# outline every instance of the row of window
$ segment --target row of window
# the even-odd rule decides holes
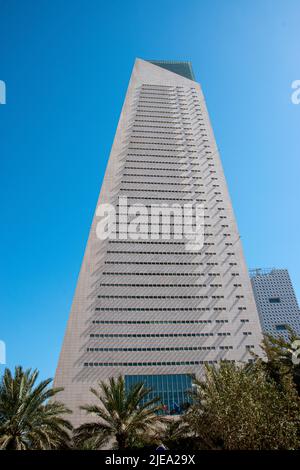
[[[180,117],[180,110],[177,105],[176,107],[171,107],[146,106],[142,104],[138,104],[137,107],[136,112],[136,116],[139,117],[145,115],[142,113],[148,113],[150,117],[151,116],[155,117],[159,116],[160,117],[172,118],[173,116],[178,117]],[[188,114],[181,111],[181,115]],[[168,109],[168,111],[163,111],[163,109]]]
[[[160,85],[148,84],[142,84],[142,89],[148,90],[150,89],[157,90],[161,89],[168,92],[174,90],[175,93],[175,91],[178,93],[183,93],[182,89],[183,90],[190,91],[196,94],[194,86],[187,89],[187,88],[182,86],[168,85],[164,85],[158,84]]]
[[[186,128],[184,129],[183,129],[179,126],[154,126],[146,125],[146,126],[139,124],[134,124],[132,132],[136,133],[140,132],[141,133],[154,134],[175,135],[182,135],[184,140],[187,136],[193,136],[193,133],[188,131],[190,130]],[[202,127],[199,131],[203,132],[206,130]],[[159,130],[150,131],[149,129],[159,129]],[[168,129],[170,130],[165,130],[163,131],[161,129]],[[136,129],[139,127],[141,129]],[[133,137],[137,137],[139,136],[135,136]]]
[[[109,240],[109,243],[129,243],[127,244],[134,243],[143,244],[166,245],[185,245],[185,242],[174,241],[147,241],[139,240],[135,241],[129,240]]]
[[[144,89],[141,89],[139,94],[139,98],[143,100],[149,99],[150,101],[148,102],[154,102],[152,101],[156,99],[161,100],[165,100],[168,102],[172,100],[178,101],[177,100],[177,95],[175,91],[171,91],[171,90],[166,93],[159,93],[161,94],[154,93],[148,93],[150,92]],[[158,96],[162,96],[162,98],[156,98],[155,95],[157,94]],[[154,97],[152,96],[153,94],[154,96]]]
[[[178,128],[181,132],[173,132],[174,128],[173,127],[169,128],[173,131],[167,132],[163,131],[159,130],[160,131],[155,131],[145,130],[144,126],[136,125],[138,126],[134,126],[133,129],[132,133],[140,133],[159,134],[178,135],[182,136],[182,128]],[[185,136],[188,135],[193,136],[193,133],[186,133],[184,134]],[[140,127],[143,129],[136,129],[136,127]],[[162,128],[159,126],[155,126],[156,127],[160,129]],[[146,127],[152,128],[153,126],[148,126]],[[160,137],[163,138],[165,137]]]
[[[154,102],[142,100],[138,103],[137,108],[138,109],[150,109],[148,108],[155,109],[166,109],[180,111],[179,107],[176,101],[175,101],[173,106],[172,103],[172,102],[165,103],[169,105],[165,106],[156,106],[151,104],[155,103],[160,104],[165,104],[161,102]],[[151,103],[150,105],[143,103]],[[170,105],[171,103],[171,106],[167,106]],[[159,111],[162,112],[163,114],[163,111]]]
[[[143,138],[165,140],[174,140],[186,142],[184,141],[190,141],[195,142],[195,138],[193,132],[185,132],[184,129],[172,126],[170,131],[166,132],[167,131],[161,131],[161,127],[159,126],[159,130],[152,131],[147,129],[153,126],[148,126],[134,125],[131,133],[131,137],[136,138]],[[199,135],[207,137],[206,129],[202,127],[203,128],[199,128]],[[166,137],[166,135],[175,135],[180,137]],[[176,132],[177,128],[180,132]],[[138,126],[141,129],[137,129]]]
[[[136,133],[140,130],[135,129],[137,128],[141,128],[143,129],[139,132],[144,132],[143,128],[144,129],[146,128],[163,129],[169,129],[172,131],[179,129],[181,132],[177,133],[181,135],[183,131],[191,131],[192,129],[191,127],[187,127],[183,128],[182,126],[173,126],[175,125],[169,126],[165,126],[147,125],[145,126],[134,123],[133,127],[133,131],[134,129]],[[161,133],[166,133],[163,131],[150,131],[148,132]],[[187,132],[185,132],[185,135],[193,135],[193,133]],[[205,126],[200,126],[198,127],[202,130],[206,129],[205,128]],[[165,132],[168,133],[173,133],[171,132]]]
[[[150,103],[154,103],[159,102],[157,103],[171,104],[175,103],[179,106],[183,106],[188,108],[196,108],[197,111],[201,112],[201,108],[198,97],[189,92],[182,94],[177,94],[172,92],[163,94],[159,93],[151,93],[147,91],[141,91],[138,98],[140,104],[146,102]]]
[[[197,288],[203,287],[205,288],[208,286],[205,284],[145,284],[125,283],[100,283],[99,286],[102,287],[146,287],[168,288],[172,287],[176,288],[180,287]],[[222,287],[222,285],[220,284],[212,284],[208,287]]]
[[[206,288],[207,286],[208,285],[196,284],[135,284],[109,283],[102,283],[98,285],[101,287],[141,287],[146,288],[150,287],[150,288],[154,287],[166,289],[164,288],[180,288],[184,287],[189,288]],[[222,284],[211,284],[209,287],[213,288],[218,287],[222,287]],[[128,298],[143,298],[146,296],[132,296]],[[224,296],[212,296],[212,298],[224,298]],[[236,298],[242,298],[245,296],[236,296]],[[195,296],[190,296],[192,297],[187,297],[190,298],[195,298]],[[181,296],[179,297],[176,298],[186,298]],[[114,296],[109,296],[110,299]],[[155,295],[154,297],[150,297],[153,298],[157,298]],[[170,298],[174,298],[173,296]],[[147,295],[146,298],[148,298]],[[126,298],[128,297],[123,297]],[[207,298],[209,297],[204,297]]]
[[[188,155],[196,152],[196,154],[200,151],[192,150],[188,150],[185,148],[181,150],[152,148],[129,147],[129,150],[136,150],[144,152],[149,150],[157,152],[158,151],[169,152],[166,154],[153,154],[142,153],[144,154],[138,153],[128,153],[127,156],[150,157],[155,157],[173,159],[179,159],[198,160],[194,163],[198,165],[200,164],[199,158],[203,158],[205,154],[211,154],[211,150],[202,150],[209,147],[208,145],[204,145],[201,151],[201,155],[196,156]],[[213,172],[211,171],[210,173],[215,173],[215,171]]]
[[[93,320],[92,323],[95,324],[211,324],[213,320]],[[220,323],[224,324],[230,322],[226,319],[221,319],[223,320],[215,320],[215,322],[219,324]],[[242,322],[247,322],[250,320],[239,320]]]
[[[185,145],[186,142],[195,142],[194,138],[187,137],[187,133],[171,133],[163,132],[163,134],[174,135],[179,135],[182,137],[165,137],[167,136],[162,137],[157,135],[162,133],[157,131],[137,130],[139,131],[133,129],[131,136],[134,139],[143,139],[143,141],[138,141],[130,140],[129,143],[145,144],[149,143],[150,144],[173,145],[174,140],[181,143],[176,145]],[[203,137],[207,137],[207,134],[204,132],[198,133]],[[166,140],[171,141],[170,143],[164,142],[160,142],[162,140]],[[208,142],[208,139],[202,139],[202,142]],[[192,145],[188,144],[188,146],[192,146],[196,147],[196,145]],[[150,142],[144,140],[149,138]],[[159,142],[153,142],[157,139]],[[135,134],[140,133],[139,136]],[[154,135],[147,135],[149,134],[156,134]],[[193,134],[188,134],[191,135]]]
[[[131,174],[124,173],[123,176],[126,177],[138,177],[145,176],[149,178],[171,178],[176,179],[174,178],[180,179],[184,179],[188,180],[191,178],[189,176],[175,175],[167,175],[161,174],[163,175],[144,174],[140,173],[140,174]],[[154,182],[133,181],[123,181],[124,183],[141,184],[167,184],[169,185],[173,183],[162,183],[160,182],[158,183]],[[188,182],[186,183],[174,183],[172,184],[175,185],[186,185],[191,184],[189,180]],[[151,168],[148,170],[158,170],[154,168],[151,169]],[[129,167],[129,169],[134,169],[134,167]],[[160,168],[160,170],[170,170]],[[196,178],[200,179],[202,178],[198,177]],[[144,169],[142,168],[136,168],[139,169]],[[176,170],[171,170],[174,171]]]
[[[146,272],[106,272],[106,271],[101,274],[106,275],[110,275],[117,276],[115,275],[136,276],[191,276],[196,277],[203,276],[207,275],[212,277],[221,276],[220,273],[185,273],[186,272],[181,273],[159,272],[160,273]],[[233,276],[237,276],[240,274],[236,273],[232,273]]]
[[[172,120],[172,116],[176,116],[176,119],[181,117],[182,120],[186,120],[193,121],[190,119],[191,113],[195,119],[197,116],[199,121],[203,121],[203,119],[199,119],[199,116],[201,116],[201,112],[198,112],[198,110],[194,110],[191,112],[186,113],[183,109],[182,111],[177,107],[173,107],[174,111],[173,112],[167,111],[163,111],[154,109],[154,110],[146,108],[145,106],[139,105],[137,106],[136,115],[138,117],[143,116],[150,117],[171,118]],[[163,114],[167,114],[169,116],[162,116]],[[189,116],[189,118],[185,118],[182,116]],[[143,113],[150,113],[148,114],[141,114]]]
[[[132,138],[140,139],[144,139],[141,141],[131,140],[130,139],[129,144],[148,145],[166,145],[174,147],[196,147],[196,145],[194,144],[188,144],[185,142],[194,142],[194,139],[173,138],[168,139],[167,137],[160,137],[148,136],[149,141],[145,140],[146,136],[137,135],[135,136],[132,135]],[[160,140],[164,139],[165,140],[170,140],[173,142],[153,142],[154,139]],[[181,143],[175,143],[175,141],[179,141]]]
[[[197,163],[195,161],[195,165],[199,165],[199,158],[197,157],[193,157],[187,154],[191,153],[195,153],[191,151],[179,151],[180,154],[172,155],[167,154],[167,155],[156,154],[152,154],[142,153],[144,154],[138,153],[128,153],[127,156],[142,157],[155,157],[164,158],[179,159],[177,158],[184,159],[189,159],[189,160],[193,159],[198,160]],[[144,149],[136,148],[135,150],[144,151],[149,149]],[[172,164],[169,162],[163,161],[165,162],[160,162],[166,164]],[[140,160],[137,162],[141,163],[145,160]],[[154,149],[154,151],[158,151],[160,149]],[[178,164],[184,164],[179,162],[178,162]],[[212,153],[210,152],[205,152],[208,153]],[[165,148],[164,151],[166,151]],[[128,161],[130,160],[125,160]]]
[[[142,89],[139,94],[140,97],[143,96],[149,97],[149,99],[153,96],[161,96],[165,98],[163,99],[168,99],[168,98],[172,99],[176,98],[177,95],[175,91],[171,90],[166,92],[160,93],[157,91],[156,90],[151,92],[151,91],[146,90]]]
[[[197,169],[193,170],[183,169],[180,170],[180,175],[179,175],[179,169],[157,168],[133,167],[125,167],[124,170],[133,169],[143,170],[143,172],[136,174],[128,173],[122,175],[128,177],[134,176],[139,177],[165,178],[184,179],[189,181],[185,184],[190,184],[195,186],[195,182],[190,180],[202,180],[201,174],[201,170]],[[158,171],[156,170],[165,171],[176,171],[178,174],[173,175],[163,174],[165,173],[153,175],[152,171]],[[198,186],[204,187],[204,183],[199,183]],[[189,173],[183,176],[182,173],[185,171]],[[150,174],[144,172],[146,170],[151,171]],[[196,175],[190,175],[190,173],[200,173]],[[138,184],[141,184],[140,180],[135,182]],[[221,193],[217,191],[216,195]],[[129,182],[124,180],[121,182]]]
[[[193,307],[171,308],[163,308],[165,307],[157,308],[149,308],[141,307],[137,308],[133,307],[128,307],[124,308],[120,307],[97,307],[96,306],[95,311],[136,311],[140,312],[149,311],[153,312],[154,311],[204,311],[208,311],[212,310],[208,307],[197,307],[199,308]],[[216,311],[223,311],[227,310],[226,307],[214,307],[213,310]],[[240,306],[238,309],[242,309]],[[246,308],[242,308],[245,309],[246,311]]]
[[[119,299],[117,298],[126,299],[207,299],[210,297],[206,296],[203,296],[199,295],[195,296],[189,295],[182,296],[178,295],[129,295],[98,295],[98,298],[109,299]],[[212,295],[212,298],[224,298],[224,296],[217,296],[213,297]]]
[[[144,142],[138,142],[130,141],[129,144],[130,146],[128,147],[129,149],[138,150],[144,150],[138,147],[139,148],[133,147],[132,148],[131,144],[144,145],[165,145],[169,147],[180,147],[182,152],[184,152],[187,146],[188,147],[196,147],[196,145],[192,144],[188,144],[185,142],[181,144],[177,144],[164,142],[148,142],[142,141]],[[144,149],[145,150],[153,150],[158,151],[156,150],[161,150],[164,152],[178,151],[180,149],[166,148],[159,148],[155,147],[155,148],[148,147]],[[196,151],[191,150],[187,150],[187,152],[191,152],[196,153]]]
[[[157,89],[146,89],[142,88],[139,93],[139,98],[144,97],[151,100],[156,99],[163,100],[167,100],[167,101],[176,99],[181,102],[184,101],[189,100],[189,102],[195,102],[200,108],[199,100],[198,96],[192,91],[188,90],[184,91],[171,89],[167,90]]]
[[[132,130],[131,137],[137,139],[135,138],[148,139],[167,140],[184,142],[188,141],[189,142],[195,142],[195,140],[192,133],[178,132],[150,131],[146,128],[149,126],[139,126],[143,129],[136,129],[134,125]],[[203,128],[202,131],[199,135],[208,137]],[[171,136],[169,135],[176,136],[181,136],[179,137],[167,137],[166,135]],[[165,136],[161,136],[162,133]],[[147,135],[152,134],[154,135]]]
[[[127,198],[129,200],[135,200],[133,201],[140,200],[144,201],[147,200],[155,201],[153,200],[164,201],[172,201],[176,202],[181,201],[188,203],[201,202],[203,202],[203,199],[201,199],[195,198],[197,199],[185,198],[177,197],[175,198],[162,196],[160,197],[151,196],[151,197],[144,196],[140,197],[141,196],[131,195],[133,196],[128,195]],[[204,216],[204,218],[209,218],[209,216]],[[211,227],[211,225],[206,225],[207,227]],[[178,195],[178,191],[173,191],[176,192]],[[157,193],[157,191],[152,191]],[[167,191],[170,192],[174,192],[172,191]],[[230,236],[230,235],[231,234],[227,235]]]
[[[165,121],[169,124],[176,124],[180,124],[180,120],[184,121],[186,122],[182,122],[182,125],[187,125],[191,123],[194,124],[197,120],[199,125],[203,120],[198,110],[194,110],[190,112],[185,112],[189,110],[176,107],[171,108],[163,107],[154,107],[157,109],[151,109],[150,110],[148,106],[138,105],[136,112],[136,117],[134,123],[142,121],[136,118],[142,117],[146,117],[153,118],[148,122],[154,123],[158,122],[156,118],[172,119],[172,121]],[[173,109],[173,111],[162,111],[162,109]],[[190,118],[192,113],[193,115],[191,120]],[[190,117],[183,117],[188,116]]]
[[[185,242],[173,241],[154,241],[134,240],[109,240],[108,243],[111,244],[116,244],[114,243],[121,244],[136,244],[141,245],[145,244],[156,245],[183,245],[187,244]],[[216,244],[213,242],[204,242],[203,245],[206,246],[213,246]],[[225,246],[231,246],[234,244],[230,243],[225,243]],[[211,236],[214,234],[206,234],[206,236]]]
[[[173,201],[177,202],[179,201],[190,202],[194,202],[192,199],[188,198],[184,198],[176,197],[178,198],[162,197],[153,197],[155,196],[150,197],[142,196],[144,197],[134,196],[127,196],[127,199],[130,200],[143,200],[141,201],[148,200],[169,201]],[[197,199],[196,200],[197,202]]]
[[[173,109],[175,104],[175,106],[178,106],[180,104],[176,98],[159,98],[143,96],[140,95],[138,103],[143,105],[145,103],[149,103],[151,106],[154,102],[154,104],[164,104],[168,106],[163,106],[163,108],[165,107],[171,109]]]
[[[196,93],[194,88],[184,90],[183,87],[175,87],[159,85],[149,85],[143,84],[140,90],[140,95],[145,95],[149,94],[149,95],[153,94],[153,95],[157,94],[157,95],[161,94],[163,96],[176,96],[180,98],[178,99],[187,99],[185,98],[193,99],[197,99],[199,103],[199,99]],[[158,92],[162,92],[163,93],[158,93]]]
[[[151,233],[151,237],[155,238],[156,241],[159,237],[165,235],[165,232],[160,233],[157,229],[164,227],[179,227],[182,225],[173,223],[167,224],[161,221],[155,224],[148,230],[148,223],[141,223],[140,225],[147,230],[141,230],[135,235],[139,237],[138,240],[141,239],[140,235],[147,235]],[[126,234],[128,230],[127,231],[126,224],[124,228],[124,222],[117,221],[114,225],[120,226],[116,230],[112,230],[110,234]],[[199,227],[203,227],[210,228],[212,224],[199,224]],[[182,235],[182,230],[178,230],[175,234]],[[194,226],[196,222],[194,222],[185,225],[190,226]],[[227,236],[227,234],[221,233],[219,231],[219,235]],[[147,236],[142,238],[147,240],[148,238]],[[121,239],[125,239],[122,236]],[[179,239],[183,238],[180,236]],[[124,215],[123,213],[119,215]],[[179,238],[174,238],[177,240]],[[220,226],[223,227],[223,225]],[[211,235],[213,234],[208,234]]]
[[[137,308],[133,307],[128,307],[124,308],[120,307],[97,307],[96,306],[95,311],[136,311],[140,312],[149,311],[153,312],[154,311],[209,311],[210,309],[209,307],[193,308],[194,307],[176,308],[149,308],[141,307]],[[225,306],[223,310],[226,310]]]
[[[174,362],[168,361],[165,362],[161,361],[160,362],[152,361],[150,362],[86,362],[85,361],[84,366],[106,366],[111,367],[122,366],[127,367],[134,366],[132,367],[145,366],[170,366],[175,365],[173,366],[188,365],[194,365],[213,364],[217,364],[218,361],[178,361]]]
[[[119,189],[122,191],[149,192],[157,192],[157,189],[144,189],[138,186],[140,185],[144,186],[145,185],[149,185],[172,186],[177,186],[190,187],[190,190],[183,190],[159,189],[160,193],[181,193],[179,194],[186,193],[190,193],[194,191],[196,195],[197,194],[206,194],[205,191],[199,191],[195,190],[195,188],[204,186],[204,184],[200,183],[189,182],[185,183],[166,183],[162,181],[150,181],[152,182],[144,181],[128,181],[124,180],[120,183],[124,186]],[[125,187],[126,184],[131,184],[135,185],[135,188]],[[197,199],[197,201],[206,202],[206,199]],[[216,200],[216,202],[223,202],[223,200]],[[209,209],[206,206],[205,209]],[[146,176],[144,175],[138,175],[141,176]],[[212,205],[214,202],[212,200]],[[132,175],[127,175],[130,176]]]
[[[172,113],[172,115],[169,112],[168,116],[163,116],[162,113],[158,114],[154,116],[153,114],[143,114],[140,112],[139,112],[135,115],[138,117],[144,117],[153,118],[155,117],[161,119],[167,119],[164,121],[158,121],[154,119],[150,119],[152,120],[147,122],[166,122],[170,123],[175,122],[179,123],[180,121],[180,115],[177,113]],[[140,121],[136,119],[136,122],[142,122]],[[173,114],[174,117],[172,117]],[[169,121],[166,120],[169,119]]]
[[[107,334],[103,333],[98,334],[94,333],[89,335],[92,338],[101,338],[108,337],[106,338],[121,337],[139,338],[154,337],[208,337],[215,335],[212,333],[134,333],[130,334],[130,333],[125,334],[119,333],[111,333]],[[217,333],[217,336],[229,336],[232,334],[229,332],[222,333]],[[252,334],[250,333],[242,333],[245,334]]]
[[[138,189],[132,188],[128,188],[124,187],[119,189],[121,190],[119,191],[125,191],[144,192],[148,193],[149,192],[153,192],[157,193],[157,189],[151,189],[153,190],[148,189],[136,188]],[[175,190],[171,190],[168,189],[160,191],[166,193],[181,193],[179,194],[186,193],[191,193],[191,190],[179,190],[181,191]],[[141,184],[165,184],[163,183],[155,183],[154,182],[150,183],[146,182],[142,183],[141,181]],[[134,182],[132,182],[132,184],[137,184]],[[130,185],[130,181],[125,183],[129,183]],[[186,186],[188,185],[183,185]]]
[[[146,133],[163,134],[168,134],[181,135],[185,137],[188,136],[194,137],[193,136],[192,127],[183,127],[180,125],[164,126],[160,125],[142,124],[136,124],[136,121],[133,126],[132,131],[136,133],[140,132],[141,133],[148,132]],[[202,132],[206,132],[205,126],[199,125],[197,130],[202,133]],[[153,131],[147,130],[149,129],[156,129]],[[167,130],[161,130],[165,128]]]
[[[137,113],[141,112],[145,112],[150,113],[154,112],[165,113],[161,110],[167,109],[170,110],[167,114],[173,114],[172,110],[178,115],[183,107],[186,107],[186,103],[181,104],[177,101],[175,97],[171,97],[168,101],[165,97],[163,101],[158,102],[164,106],[156,106],[157,101],[151,101],[151,98],[147,96],[140,96],[139,100],[136,104],[136,109]],[[158,100],[157,96],[154,100]]]
[[[196,108],[195,104],[191,105],[195,108],[188,112],[184,112],[188,110],[186,108],[181,111],[182,106],[186,107],[188,103],[182,103],[182,104],[178,102],[176,107],[172,108],[174,109],[174,114],[176,113],[177,116],[183,120],[190,121],[188,122],[199,121],[204,121],[201,110],[198,109],[200,108]],[[155,111],[149,110],[141,111],[137,109],[136,114],[136,116],[140,114],[142,112],[150,113],[161,112],[159,111]],[[173,101],[169,100],[170,101],[164,101],[163,105],[164,104],[173,104]],[[145,102],[145,100],[140,100],[139,103],[140,104]],[[153,115],[151,114],[148,116],[150,117]],[[183,116],[190,116],[185,118]],[[193,115],[192,119],[191,120],[191,115]],[[158,99],[157,96],[156,99]]]
[[[155,123],[166,124],[179,124],[180,126],[180,122],[179,118],[173,118],[173,120],[171,121],[166,121],[168,120],[161,121],[153,118],[153,116],[141,115],[138,116],[141,117],[152,117],[152,119],[151,120],[139,119],[136,118],[135,120],[135,124],[136,126],[136,122],[147,123],[151,123],[151,124]],[[174,126],[175,127],[171,126],[174,128],[178,128]]]
[[[137,119],[136,118],[133,124],[133,129],[141,128],[142,130],[146,128],[160,129],[170,129],[171,131],[178,130],[187,134],[193,136],[192,128],[190,123],[185,122],[185,123],[172,124],[168,126],[154,125],[156,124],[151,122],[153,121],[146,121],[150,123],[148,124],[137,124],[137,123]],[[206,130],[206,126],[202,123],[198,123],[197,130]],[[138,121],[139,122],[144,122],[142,121]]]
[[[197,177],[202,179],[200,175],[203,173],[204,175],[204,170],[206,170],[210,167],[214,166],[214,164],[208,164],[207,162],[213,159],[209,157],[208,157],[206,152],[205,151],[206,155],[202,155],[198,156],[201,157],[201,161],[196,157],[190,158],[193,160],[199,160],[196,162],[191,162],[193,166],[194,166],[198,165],[199,167],[194,170],[190,170],[189,168],[181,168],[181,172],[184,171],[188,171],[197,172],[201,174]],[[173,155],[166,155],[167,158],[175,158],[179,157],[180,159],[184,158],[184,155],[178,155],[174,157]],[[164,164],[169,165],[173,163],[167,162],[162,162],[158,160],[159,161],[153,161],[153,163],[160,164],[160,165]],[[204,162],[206,158],[206,163],[207,163],[206,167],[202,168],[200,168],[200,164],[201,162],[203,167],[203,160]],[[145,164],[143,163],[148,163],[147,161],[141,160],[137,160],[136,163]],[[186,164],[183,160],[183,162],[178,162],[176,163],[182,165],[186,165]],[[149,155],[149,156],[154,157],[161,157],[161,155],[155,155],[157,154],[153,155]],[[130,162],[130,160],[126,158],[126,163]],[[142,169],[146,168],[142,166],[142,167],[137,168],[142,170]],[[141,155],[135,154],[137,156],[143,156],[145,155]],[[166,171],[169,168],[165,168]],[[206,175],[206,179],[207,177],[209,175]],[[141,149],[139,150],[143,150],[145,149]]]
[[[187,165],[186,163],[182,162],[162,162],[156,161],[138,160],[129,160],[129,159],[125,161],[128,163],[138,163],[151,164],[155,164],[162,165],[160,164],[177,165],[183,166]],[[160,168],[156,168],[156,170],[158,169]],[[150,169],[152,169],[151,167]],[[163,167],[162,169],[164,169]]]
[[[216,266],[220,263],[215,262],[213,263],[192,262],[157,262],[151,261],[147,262],[137,261],[105,261],[105,264],[118,264],[123,265],[121,264],[132,265],[193,265],[202,266],[205,264],[208,266]],[[233,263],[229,263],[230,266]]]
[[[163,99],[167,103],[175,101],[175,102],[186,103],[188,99],[189,104],[194,104],[200,108],[199,100],[197,96],[190,92],[189,91],[184,93],[172,91],[171,90],[166,93],[157,93],[157,91],[150,91],[142,89],[139,94],[139,100],[141,101],[150,100],[151,103],[156,102],[153,100],[159,100],[160,103]]]
[[[161,226],[168,226],[177,227],[182,225],[182,223],[169,222],[169,219],[175,221],[180,222],[184,221],[186,226],[195,225],[197,220],[193,220],[189,223],[186,222],[192,219],[196,219],[196,215],[192,214],[182,218],[181,215],[171,214],[170,215],[166,214],[167,220],[167,224],[164,220],[164,215],[166,215],[161,212],[156,213],[159,221],[151,224],[156,227]],[[116,216],[120,217],[121,216],[127,216],[126,212],[120,212],[122,213],[116,212]],[[115,224],[123,226],[124,221],[119,222],[118,219]],[[230,226],[222,224],[221,227],[223,228],[227,228]],[[211,217],[208,215],[204,215],[205,220]],[[207,224],[199,224],[199,226],[207,226]],[[219,219],[224,219],[224,216],[219,216]],[[146,216],[146,220],[148,220],[148,213]],[[148,223],[141,223],[142,226]],[[204,209],[206,210],[209,208],[205,207]],[[138,232],[141,233],[146,233],[144,232]],[[127,220],[127,217],[124,218]],[[148,206],[144,206],[145,208]]]
[[[202,255],[209,256],[215,255],[218,253],[214,252],[194,253],[190,253],[186,251],[173,252],[169,251],[136,251],[114,250],[108,250],[107,253],[112,254],[127,254],[134,255],[138,254],[147,255],[170,255],[191,256],[204,256]],[[235,254],[236,253],[226,253],[226,255],[231,256]]]
[[[92,323],[95,324],[211,324],[213,320],[119,320],[93,320]],[[224,322],[228,323],[228,320],[222,320],[222,322]],[[220,319],[219,322],[221,321]]]
[[[217,348],[213,346],[199,346],[195,347],[157,347],[159,348],[152,347],[148,347],[144,348],[140,347],[136,348],[135,347],[129,348],[87,348],[87,352],[134,352],[139,351],[137,352],[150,351],[197,351],[216,350]],[[234,348],[231,346],[220,346],[219,349],[222,350],[231,350]]]
[[[156,168],[146,167],[138,167],[126,166],[125,165],[124,170],[141,170],[158,171],[156,170],[165,171],[171,171],[175,172],[175,171],[179,174],[177,175],[173,175],[175,174],[169,175],[162,174],[160,175],[155,175],[142,173],[136,174],[125,174],[124,172],[123,176],[143,176],[161,178],[176,178],[187,179],[191,177],[189,176],[190,175],[182,176],[183,171],[190,172],[199,172],[202,170],[189,170],[188,168],[179,170],[180,169],[168,168],[164,168],[158,167],[160,168],[154,167]],[[202,179],[202,177],[197,175],[198,176],[191,176],[193,178]],[[161,164],[160,161],[159,164]],[[157,163],[159,162],[154,162]]]

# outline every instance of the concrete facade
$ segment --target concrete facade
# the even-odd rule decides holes
[[[221,359],[247,362],[250,358],[249,349],[259,352],[261,338],[260,325],[239,235],[218,151],[201,88],[198,83],[150,62],[137,59],[133,69],[97,205],[105,202],[117,206],[118,195],[126,195],[130,204],[173,203],[188,201],[204,203],[205,209],[204,246],[199,252],[188,252],[183,244],[172,240],[98,240],[95,230],[100,217],[94,216],[79,277],[55,378],[55,387],[65,387],[60,397],[73,411],[73,422],[77,427],[87,416],[77,407],[93,401],[88,389],[99,380],[118,375],[201,374],[204,363],[216,363]]]
[[[285,328],[285,324],[289,326],[300,336],[300,312],[296,297],[290,278],[288,271],[285,269],[270,269],[266,270],[260,269],[254,269],[250,271],[253,290],[263,332],[270,334],[276,337],[282,336],[288,340],[288,333]]]

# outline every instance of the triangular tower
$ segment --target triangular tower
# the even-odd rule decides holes
[[[64,387],[61,398],[73,411],[73,423],[77,426],[87,418],[78,406],[91,402],[93,397],[89,390],[98,380],[123,374],[127,385],[142,380],[153,388],[153,394],[160,396],[167,413],[178,413],[187,399],[185,392],[191,385],[191,374],[200,374],[205,363],[215,364],[222,359],[234,361],[251,361],[250,351],[258,352],[261,339],[260,326],[240,240],[220,159],[200,85],[195,81],[190,62],[147,61],[137,59],[133,69],[92,224],[80,273],[55,378],[55,386]],[[121,232],[119,196],[125,197],[128,206],[140,205],[149,211],[152,205],[168,207],[172,205],[202,204],[204,208],[203,224],[204,244],[199,251],[187,251],[185,241],[174,237],[152,236],[142,233],[138,239]],[[103,203],[114,206],[118,223],[108,239],[99,239],[99,222]],[[179,219],[174,216],[171,224],[175,232]],[[159,221],[155,229],[164,229],[164,222]]]

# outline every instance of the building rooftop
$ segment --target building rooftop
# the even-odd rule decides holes
[[[274,268],[258,268],[250,269],[249,271],[250,278],[262,275],[267,275],[274,274],[279,271],[285,271],[285,269],[277,269],[273,267]]]
[[[192,68],[191,62],[185,61],[166,61],[152,60],[147,61],[157,66],[161,67],[191,80],[195,81],[195,77]]]

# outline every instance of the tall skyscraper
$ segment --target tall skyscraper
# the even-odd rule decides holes
[[[55,386],[65,387],[61,399],[74,411],[73,420],[76,426],[86,419],[85,413],[79,410],[79,406],[93,400],[88,388],[96,385],[97,381],[122,374],[128,385],[142,380],[152,387],[154,395],[160,395],[167,412],[178,411],[186,399],[185,390],[191,386],[190,374],[200,375],[205,363],[214,364],[223,359],[234,361],[250,361],[250,348],[258,352],[261,337],[259,321],[248,273],[236,224],[218,152],[200,85],[195,81],[191,66],[189,62],[147,61],[136,59],[104,178],[79,277],[55,379]],[[146,224],[140,227],[140,237],[126,235],[124,228],[124,204],[118,199],[126,197],[127,206],[139,205],[142,214],[156,207],[181,207],[185,204],[204,205],[204,215],[201,227],[204,232],[204,243],[201,249],[196,250],[174,235],[182,221],[179,214],[172,215],[172,236],[168,238],[166,221],[161,218],[151,222],[159,236],[148,236]],[[113,206],[119,219],[109,238],[104,239],[99,236],[99,220],[104,203]]]
[[[288,340],[288,333],[286,326],[290,326],[300,337],[300,312],[296,297],[290,278],[288,271],[285,269],[254,269],[250,271],[251,281],[262,328],[264,332],[276,337],[282,336]]]

